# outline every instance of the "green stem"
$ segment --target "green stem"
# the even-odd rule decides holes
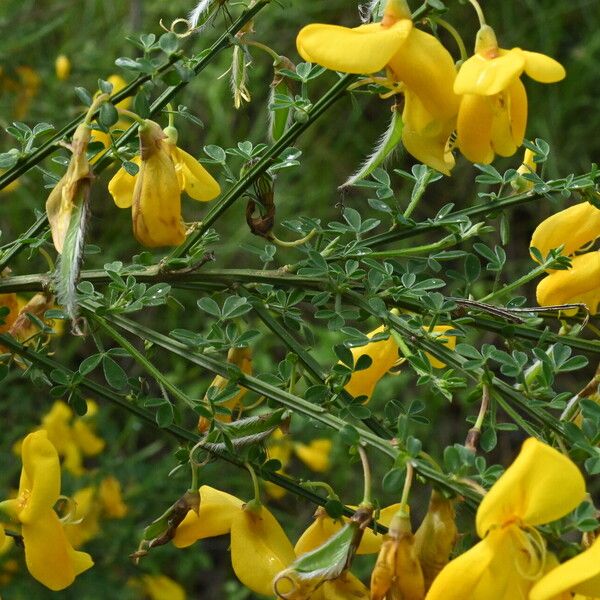
[[[249,375],[242,374],[239,379],[239,384],[280,404],[338,431],[346,425],[345,421],[331,414],[325,409]],[[193,352],[190,348],[179,342],[118,315],[111,316],[115,325],[176,355],[211,372],[226,377],[228,373],[228,365],[212,358]],[[430,481],[435,482],[441,487],[456,494],[464,495],[471,507],[478,499],[475,494],[471,494],[467,488],[450,479],[444,474],[434,469],[425,461],[414,459],[415,465],[421,475]],[[392,458],[396,458],[397,453],[390,442],[358,426],[355,426],[361,441]],[[81,306],[93,311],[98,306],[89,301],[84,301]],[[4,337],[0,333],[0,341]]]
[[[219,201],[206,216],[198,229],[189,235],[185,242],[170,253],[166,260],[179,257],[186,254],[200,239],[203,235],[232,204],[243,196],[243,192],[263,174],[272,164],[274,159],[286,148],[295,141],[298,136],[308,128],[330,107],[345,93],[347,87],[354,77],[353,75],[344,75],[307,112],[306,121],[294,123],[278,141],[268,149],[255,165],[224,194]]]
[[[423,195],[427,188],[430,179],[433,172],[431,169],[428,169],[426,174],[415,183],[415,186],[411,195],[411,199],[408,205],[403,214],[404,219],[408,219],[409,218],[418,205]]]
[[[159,428],[152,413],[88,378],[83,376],[78,383],[81,389],[97,398],[101,398],[137,417],[159,431],[165,431],[181,442],[195,445],[200,440],[200,436],[174,424],[163,428]],[[73,378],[74,372],[52,359],[36,352],[16,341],[12,336],[5,334],[0,334],[1,345],[8,348],[48,374],[54,371],[60,371],[69,379]],[[325,506],[327,500],[318,495],[311,492],[295,482],[290,477],[264,470],[254,464],[255,470],[261,478],[272,483],[317,505]],[[210,449],[209,453],[218,458],[240,468],[245,468],[243,462],[227,452]],[[344,506],[344,514],[349,517],[353,515],[355,510]]]
[[[373,236],[364,240],[364,244],[371,248],[409,238],[429,232],[457,221],[457,217],[470,217],[485,216],[502,210],[516,207],[520,205],[547,197],[550,193],[560,193],[567,184],[572,188],[587,189],[593,181],[600,178],[600,170],[593,170],[588,173],[575,177],[571,183],[564,179],[559,179],[546,182],[547,189],[542,192],[525,192],[497,199],[492,202],[487,202],[448,213],[443,219],[417,224],[410,228],[403,228]]]
[[[169,381],[160,370],[155,367],[140,351],[117,331],[104,319],[98,316],[92,311],[86,311],[88,318],[93,321],[110,337],[120,346],[127,351],[132,358],[150,375],[161,385],[171,393],[174,397],[183,402],[194,410],[196,403]]]
[[[287,288],[297,288],[307,290],[326,290],[330,282],[323,278],[300,276],[277,270],[229,269],[206,269],[194,274],[187,271],[162,271],[157,265],[138,271],[126,271],[139,282],[151,283],[166,282],[180,289],[214,291],[238,287],[241,284],[272,284]],[[581,339],[571,335],[559,335],[546,329],[539,331],[533,327],[514,323],[507,324],[504,318],[493,318],[479,314],[472,316],[471,327],[498,334],[508,339],[517,338],[537,342],[542,338],[553,343],[559,342],[574,349],[600,355],[600,342],[596,340]],[[0,278],[0,293],[44,291],[50,287],[51,280],[48,274],[39,273],[30,275],[14,276]],[[96,286],[109,284],[112,280],[104,270],[88,270],[81,273],[81,281],[90,281]],[[404,298],[394,301],[397,306],[419,314],[423,313],[423,306],[416,301]],[[364,287],[359,283],[353,291],[362,292]],[[296,343],[301,350],[301,345]]]
[[[477,15],[480,25],[481,26],[485,26],[486,24],[485,17],[482,9],[478,1],[476,0],[469,0],[470,3],[473,7]]]
[[[256,506],[260,506],[261,504],[260,490],[260,486],[258,478],[254,469],[250,463],[246,462],[244,465],[250,474],[252,479],[253,487],[253,502]]]
[[[530,281],[545,273],[555,261],[551,260],[552,261],[546,261],[540,265],[539,265],[527,274],[510,283],[478,300],[480,302],[488,302],[511,291],[519,288]]]
[[[400,502],[401,506],[400,511],[404,507],[408,506],[408,501],[413,480],[414,472],[414,468],[410,460],[406,464],[406,475],[401,498]]]
[[[434,22],[438,24],[448,31],[455,41],[458,47],[460,55],[460,61],[465,61],[468,59],[469,55],[466,49],[466,47],[461,35],[449,22],[439,17],[434,17]]]
[[[363,496],[362,505],[371,505],[372,503],[371,499],[372,481],[371,471],[366,453],[362,446],[358,445],[357,450],[359,454],[362,465],[363,470],[364,486],[364,492]]]

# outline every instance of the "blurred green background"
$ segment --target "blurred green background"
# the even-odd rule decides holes
[[[254,597],[235,582],[229,563],[226,537],[199,543],[184,552],[168,546],[156,550],[136,568],[127,557],[137,546],[142,527],[169,506],[188,485],[183,474],[168,479],[176,446],[170,437],[102,405],[95,429],[107,442],[107,449],[87,465],[100,470],[79,480],[66,476],[64,492],[69,493],[103,473],[114,473],[122,484],[129,511],[125,519],[102,522],[102,533],[84,548],[95,556],[97,566],[60,595],[54,595],[20,572],[0,592],[8,600],[57,597],[84,600],[109,597],[123,599],[141,597],[126,582],[142,573],[162,572],[184,585],[190,598],[239,600]],[[96,90],[97,80],[119,72],[114,62],[118,56],[137,56],[137,49],[125,38],[151,32],[160,35],[159,19],[166,24],[186,15],[194,4],[181,0],[120,0],[3,0],[0,5],[0,66],[4,80],[26,76],[40,79],[29,94],[0,85],[0,152],[11,148],[14,140],[2,131],[15,119],[32,125],[43,120],[59,128],[83,110],[73,87]],[[567,68],[567,80],[551,86],[526,80],[530,109],[527,139],[544,138],[552,148],[546,174],[556,176],[586,172],[600,153],[600,111],[596,110],[600,87],[600,13],[597,0],[517,0],[486,3],[485,12],[503,47],[519,47],[552,55]],[[358,94],[343,98],[296,142],[303,152],[301,168],[283,170],[276,184],[278,220],[306,215],[326,221],[339,218],[341,202],[371,216],[364,190],[341,193],[336,189],[356,169],[388,125],[391,101]],[[228,81],[232,52],[227,49],[177,98],[204,122],[204,128],[179,120],[181,147],[200,158],[207,143],[232,148],[240,141],[267,142],[267,102],[272,74],[270,57],[253,49],[248,85],[253,101],[235,111]],[[258,14],[254,37],[297,63],[294,39],[301,26],[315,21],[353,26],[359,23],[356,0],[298,2],[279,0]],[[39,423],[52,404],[44,385],[37,389],[13,375],[2,383],[0,417],[5,425],[0,441],[1,495],[16,487],[19,465],[11,450],[12,444]],[[86,268],[98,268],[114,259],[126,262],[141,251],[130,234],[130,212],[116,209],[104,186],[114,171],[113,167],[95,184],[89,242],[100,246],[101,253],[87,257]],[[0,226],[3,244],[13,240],[32,223],[46,200],[42,171],[61,173],[61,167],[50,159],[21,179],[17,190],[0,196]],[[216,268],[262,265],[243,244],[262,250],[264,242],[251,236],[244,222],[244,206],[238,202],[215,227],[221,239],[215,246]],[[422,221],[450,201],[462,208],[478,201],[474,167],[461,158],[451,178],[432,184],[414,217]],[[507,277],[528,270],[528,239],[536,223],[559,208],[558,203],[545,201],[517,209],[511,216],[512,230]],[[193,294],[179,294],[184,308],[168,311],[163,307],[144,316],[151,323],[161,319],[165,332],[176,327],[203,330],[204,323]],[[455,432],[464,430],[464,408],[442,406],[439,400],[424,396],[429,418],[444,419],[433,449],[456,441]],[[272,504],[293,541],[309,521],[312,507],[288,495]],[[201,397],[212,378],[179,362],[166,359],[159,366],[192,396]],[[252,490],[247,475],[219,464],[206,467],[206,482],[247,498]],[[478,26],[472,9],[463,3],[448,0],[448,20],[459,29],[470,49]],[[348,503],[358,502],[359,465],[333,470],[328,478]],[[94,349],[89,343],[66,336],[53,342],[58,359],[74,365]],[[401,391],[404,403],[417,392],[405,373],[381,384],[381,404]],[[275,340],[267,338],[255,360],[255,371],[269,371],[285,354]],[[222,31],[227,20],[221,15],[206,30],[186,41],[187,52],[200,52]],[[24,252],[11,268],[17,275],[47,270],[41,257]],[[316,355],[325,365],[334,363],[331,345],[340,341],[336,333],[321,331]],[[299,439],[310,440],[325,434],[310,424],[294,422],[291,430]],[[61,82],[55,75],[54,60],[63,53],[73,65],[69,79]],[[188,220],[200,219],[206,208],[184,199],[184,214]],[[330,73],[309,90],[314,100],[336,79]],[[400,177],[392,176],[398,200],[405,203],[410,190]],[[414,161],[398,151],[391,166],[409,170]],[[297,477],[310,477],[309,470],[294,460],[288,470]],[[494,164],[499,170],[520,165],[521,154]],[[280,251],[271,267],[283,265],[294,257],[293,252]],[[345,461],[343,446],[334,449],[333,464]],[[135,366],[127,365],[129,377],[142,375]],[[193,428],[193,417],[183,415],[183,422]],[[489,244],[497,243],[498,234],[489,234]],[[443,38],[456,57],[453,41]],[[382,505],[394,500],[381,493]],[[208,167],[217,176],[224,176],[215,167]],[[294,235],[283,230],[280,237]]]

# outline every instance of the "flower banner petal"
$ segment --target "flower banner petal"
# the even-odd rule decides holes
[[[478,535],[483,538],[492,527],[504,525],[518,519],[526,525],[533,526],[548,523],[564,516],[578,506],[585,496],[585,482],[577,466],[567,457],[548,445],[530,437],[525,441],[517,458],[483,498],[477,513],[476,522]]]
[[[356,74],[369,74],[382,70],[407,39],[413,28],[412,21],[404,18],[387,29],[376,23],[351,29],[335,25],[311,24],[303,28],[299,33],[296,40],[298,51],[305,61],[315,63],[332,70]]]

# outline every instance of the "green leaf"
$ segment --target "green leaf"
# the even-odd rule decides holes
[[[170,426],[173,422],[174,418],[174,414],[172,405],[166,401],[162,405],[158,407],[155,417],[157,425],[161,428],[165,428]]]
[[[233,296],[229,296],[224,303],[221,312],[223,319],[231,319],[242,316],[252,310],[252,306],[245,297]]]
[[[84,376],[88,374],[94,370],[100,363],[103,357],[103,354],[99,353],[87,357],[83,360],[79,366],[78,370],[80,374]]]
[[[197,301],[198,307],[209,314],[219,318],[221,317],[221,311],[218,304],[210,297],[204,297]]]
[[[127,376],[124,370],[111,358],[107,355],[104,355],[102,359],[102,363],[105,379],[110,386],[118,390],[122,390],[126,388],[127,384]]]

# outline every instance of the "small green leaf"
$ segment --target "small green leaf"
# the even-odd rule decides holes
[[[110,386],[118,390],[122,390],[126,388],[127,384],[127,376],[124,370],[111,358],[107,355],[104,355],[102,359],[102,363],[105,379]]]

